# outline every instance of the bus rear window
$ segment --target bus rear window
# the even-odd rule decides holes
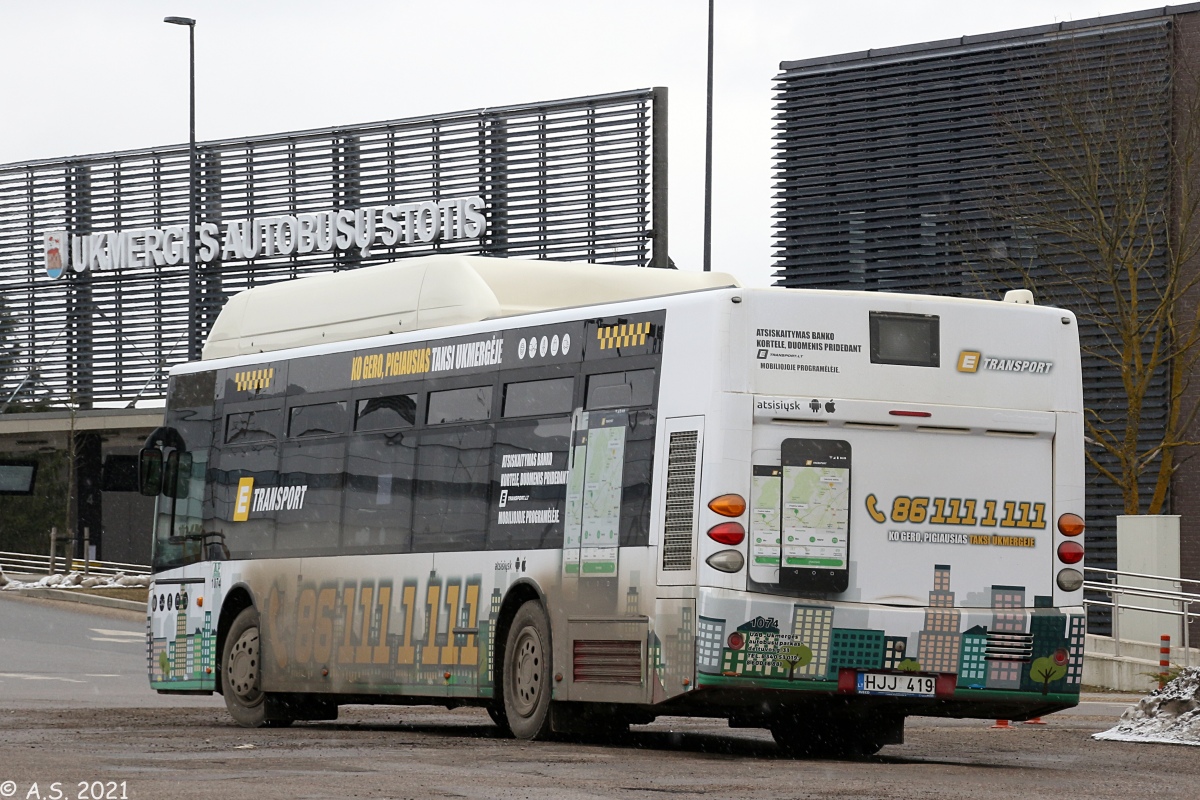
[[[940,366],[939,341],[939,316],[883,312],[874,312],[870,313],[870,355],[872,363],[911,366],[936,367]]]
[[[631,371],[590,375],[587,380],[585,409],[624,408],[648,405],[653,401],[654,379],[654,369],[644,369]]]

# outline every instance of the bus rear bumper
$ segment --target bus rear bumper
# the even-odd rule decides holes
[[[861,693],[847,685],[852,679],[857,683],[857,670],[840,670],[839,681],[785,681],[698,674],[695,689],[681,701],[706,709],[704,713],[716,716],[729,716],[731,727],[765,727],[765,721],[781,714],[808,714],[819,712],[872,716],[877,714],[955,718],[1022,720],[1032,719],[1076,706],[1080,698],[1077,693],[1002,690],[949,686],[949,690],[935,696],[913,696]],[[945,675],[942,684],[949,684],[953,675]],[[746,708],[755,708],[761,711],[746,713]],[[730,709],[727,714],[719,713],[722,708]],[[746,702],[751,694],[756,702]]]

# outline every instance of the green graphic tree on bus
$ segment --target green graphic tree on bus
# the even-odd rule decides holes
[[[777,650],[776,661],[789,665],[788,681],[794,680],[794,672],[797,667],[806,666],[812,661],[813,654],[810,648],[803,644],[782,646]]]
[[[1035,659],[1030,666],[1030,672],[1031,678],[1042,683],[1042,694],[1048,694],[1050,683],[1065,676],[1067,672],[1068,651],[1064,648],[1060,648],[1054,654]]]

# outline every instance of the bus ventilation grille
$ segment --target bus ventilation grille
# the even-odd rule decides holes
[[[692,568],[698,431],[679,431],[670,434],[667,470],[665,527],[663,549],[663,571],[688,570]]]
[[[992,661],[1007,661],[1028,662],[1032,660],[1033,648],[1033,634],[1017,633],[988,632],[985,647],[985,660]]]
[[[618,640],[573,640],[573,680],[577,682],[596,682],[642,684],[642,668],[641,645],[640,641]]]

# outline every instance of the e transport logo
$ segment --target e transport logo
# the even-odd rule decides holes
[[[1037,360],[1005,358],[986,356],[979,351],[972,351],[964,350],[960,352],[957,364],[957,372],[974,374],[980,371],[1012,372],[1032,374],[1047,374],[1051,372],[1054,362]]]
[[[232,518],[232,522],[243,522],[248,520],[251,513],[260,512],[270,512],[282,510],[298,510],[303,508],[305,496],[308,488],[308,484],[254,488],[255,479],[248,477],[239,479]]]

